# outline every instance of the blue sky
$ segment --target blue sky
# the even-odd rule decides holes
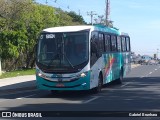
[[[145,55],[149,55],[153,56],[154,53],[157,53],[157,49],[159,49],[159,53],[160,51],[160,0],[110,0],[110,19],[115,22],[113,23],[115,27],[119,28],[121,32],[126,32],[130,35],[131,39],[131,43],[132,51],[136,53],[137,54]],[[56,4],[54,1],[56,0],[47,0],[48,1],[48,5],[55,7],[59,7],[64,10],[69,11],[74,11],[78,14],[80,9],[80,14],[82,15],[86,22],[90,22],[90,18],[91,17],[87,16],[87,12],[94,11],[99,15],[104,15],[105,11],[105,0],[57,0]],[[45,4],[46,0],[36,0],[38,2]]]

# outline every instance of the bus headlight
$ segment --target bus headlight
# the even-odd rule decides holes
[[[43,74],[39,72],[37,75],[41,77],[42,75]]]
[[[38,71],[37,74],[37,76],[44,78],[46,78],[46,75],[45,75]]]
[[[82,78],[87,76],[88,72],[89,71],[81,73],[76,77],[82,77]]]
[[[85,73],[81,73],[80,76],[81,77],[86,77],[86,74]]]

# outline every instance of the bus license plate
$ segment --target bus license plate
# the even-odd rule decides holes
[[[64,87],[64,84],[57,84],[56,87]]]

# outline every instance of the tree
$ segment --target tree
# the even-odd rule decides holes
[[[33,67],[35,62],[35,47],[37,43],[38,37],[41,31],[45,28],[59,26],[72,25],[76,25],[81,24],[80,21],[82,22],[81,16],[78,20],[77,20],[66,12],[60,9],[54,8],[50,6],[39,4],[37,3],[33,0],[22,0],[24,1],[18,0],[0,0],[0,52],[0,56],[2,59],[2,68],[6,70],[13,70],[18,68],[24,66],[27,68]]]
[[[29,9],[31,10],[26,12],[28,12],[27,15],[29,16],[23,16],[24,20],[22,21],[26,21],[26,25],[27,35],[27,44],[25,44],[25,48],[26,60],[26,68],[29,68],[29,66],[33,67],[35,60],[35,46],[37,42],[38,36],[42,29],[49,27],[52,27],[57,26],[58,22],[57,22],[58,20],[55,15],[54,12],[55,12],[54,8],[44,5],[37,4],[33,4],[31,9]]]
[[[26,66],[27,69],[32,63],[32,67],[33,66],[35,59],[34,51],[35,45],[37,42],[37,38],[41,30],[47,27],[52,27],[57,25],[57,20],[54,14],[54,8],[47,6],[34,3],[28,0],[22,1],[18,0],[6,1],[2,0],[1,2],[3,6],[0,6],[4,9],[0,9],[0,21],[1,31],[0,36],[2,40],[0,42],[0,55],[5,62],[3,63],[9,63],[4,65],[5,66],[4,68],[9,70],[11,69],[9,68],[16,69],[18,64],[18,66]]]
[[[78,22],[80,24],[87,24],[84,20],[82,16],[81,15],[77,15],[74,11],[72,11],[67,14],[71,17],[72,17],[72,21],[74,22]]]

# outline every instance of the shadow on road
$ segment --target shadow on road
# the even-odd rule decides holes
[[[18,83],[13,84],[0,87],[0,95],[4,94],[8,94],[16,92],[21,91],[27,90],[36,89],[36,82],[37,81],[34,80],[30,81]]]

